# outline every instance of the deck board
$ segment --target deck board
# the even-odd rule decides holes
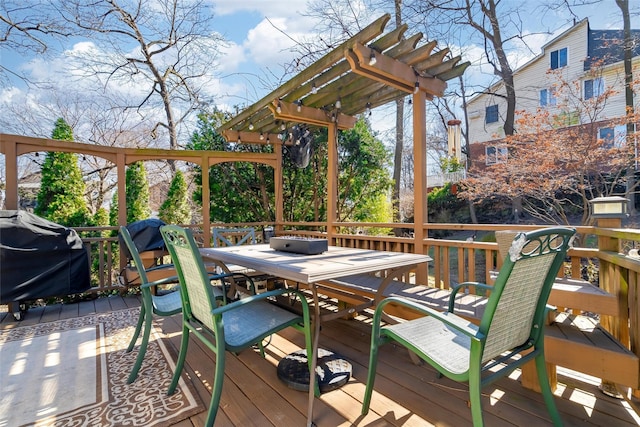
[[[341,354],[353,364],[353,376],[346,386],[324,394],[315,401],[314,420],[318,426],[432,426],[436,425],[471,426],[471,415],[467,403],[467,386],[437,376],[435,371],[426,365],[414,365],[403,347],[390,344],[381,347],[376,383],[369,415],[360,417],[360,408],[366,382],[370,334],[370,313],[366,312],[351,320],[339,319],[323,324],[320,346]],[[303,334],[288,328],[272,338],[263,360],[256,351],[248,349],[237,355],[227,354],[226,374],[216,427],[304,425],[306,420],[307,393],[290,389],[276,377],[276,365],[285,355],[304,346]],[[640,406],[634,397],[631,405],[603,394],[597,389],[598,379],[560,369],[556,402],[566,426],[640,426],[640,415],[632,409]],[[486,424],[493,426],[549,425],[548,416],[541,395],[519,386],[517,370],[510,379],[504,379],[482,390]],[[139,296],[114,296],[95,300],[36,308],[27,310],[21,324],[32,324],[139,306]],[[194,339],[190,345],[183,377],[194,385],[194,390],[208,408],[216,355]],[[180,344],[181,317],[177,315],[168,318],[156,318],[157,329],[175,358]],[[176,427],[193,427],[203,425],[206,415],[205,411],[172,425]],[[0,328],[11,328],[18,324],[10,313],[0,309]],[[331,301],[322,304],[331,309]]]

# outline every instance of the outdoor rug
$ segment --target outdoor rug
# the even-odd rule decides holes
[[[139,314],[139,308],[135,308],[28,326],[0,330],[0,427],[37,426],[163,426],[175,423],[203,410],[201,401],[182,379],[174,395],[170,396],[166,394],[174,369],[175,356],[170,354],[157,333],[153,329],[143,365],[135,382],[129,385],[126,381],[137,356],[138,346],[130,353],[125,352]]]

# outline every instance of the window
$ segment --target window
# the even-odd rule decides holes
[[[504,163],[507,161],[508,149],[502,146],[485,146],[485,162],[487,165],[491,165],[499,163]]]
[[[492,105],[487,107],[486,106],[485,115],[485,122],[486,124],[498,122],[498,105]]]
[[[578,111],[563,111],[553,117],[553,128],[559,128],[569,126],[578,125],[580,121],[580,115]]]
[[[619,126],[612,127],[600,128],[598,131],[598,137],[604,141],[603,148],[619,148],[623,147],[626,141],[626,136],[627,130],[626,125],[617,125]]]
[[[543,89],[541,90],[540,91],[540,105],[541,107],[550,106],[554,106],[557,104],[557,100],[555,94],[555,90],[553,89]]]
[[[558,50],[552,51],[550,55],[550,69],[556,69],[561,68],[567,66],[567,48],[563,48]]]
[[[586,100],[597,97],[602,95],[604,91],[604,81],[602,77],[584,81],[584,99]]]

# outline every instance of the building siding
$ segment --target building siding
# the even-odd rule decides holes
[[[538,108],[548,109],[551,114],[558,114],[564,111],[570,112],[573,108],[558,96],[556,106],[548,105],[540,108],[540,91],[544,89],[551,90],[557,81],[575,82],[573,88],[577,95],[569,97],[573,101],[584,98],[584,81],[598,76],[584,71],[585,63],[589,61],[588,43],[589,39],[589,22],[585,19],[572,27],[543,47],[542,53],[514,72],[514,84],[517,98],[516,119],[519,111],[536,112]],[[497,140],[504,137],[503,124],[506,111],[506,102],[503,97],[487,94],[478,95],[469,101],[467,109],[469,116],[469,139],[471,144]],[[613,88],[615,92],[607,101],[597,120],[606,120],[623,115],[625,111],[624,78],[623,62],[618,62],[602,68],[601,75],[604,80],[605,89]],[[567,48],[567,66],[550,71],[551,52]],[[498,105],[499,115],[499,122],[486,124],[485,119],[486,106]],[[505,95],[504,87],[500,81],[487,91]],[[640,56],[634,56],[634,67],[640,67]],[[581,124],[589,121],[587,117],[581,117]],[[472,156],[485,150],[474,149]]]

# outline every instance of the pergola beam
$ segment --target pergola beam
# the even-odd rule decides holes
[[[269,107],[275,118],[313,125],[327,127],[335,122],[340,130],[349,129],[355,125],[357,118],[342,113],[336,110],[329,111],[311,107],[291,103],[275,99]]]
[[[277,133],[263,132],[253,132],[241,131],[227,130],[222,132],[222,134],[228,142],[235,142],[243,144],[248,144],[269,145],[281,143]]]
[[[443,96],[447,83],[435,77],[424,77],[413,67],[401,61],[378,52],[359,43],[355,43],[351,49],[344,54],[350,63],[354,72],[394,87],[407,93],[412,93],[416,90],[420,90],[431,96]],[[370,59],[375,56],[375,63]]]

